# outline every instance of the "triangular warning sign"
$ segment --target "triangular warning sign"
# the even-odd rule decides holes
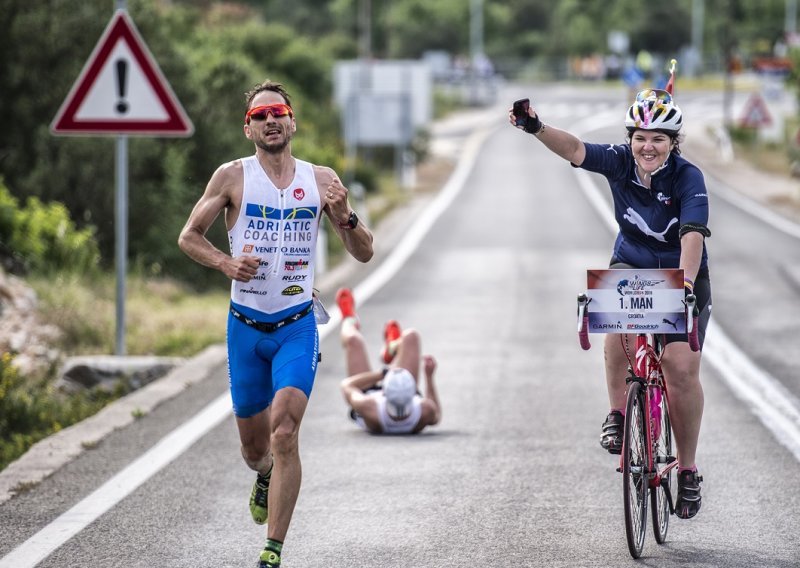
[[[740,122],[740,126],[748,128],[757,128],[772,125],[772,119],[764,100],[758,93],[753,93],[747,101],[744,108]]]
[[[51,130],[55,134],[121,134],[163,136],[190,136],[193,132],[193,125],[177,99],[135,26],[125,10],[117,10],[52,123]]]

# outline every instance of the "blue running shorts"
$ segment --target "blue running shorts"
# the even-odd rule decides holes
[[[237,319],[229,311],[227,327],[227,338],[229,382],[234,414],[241,419],[256,415],[270,405],[277,391],[286,387],[295,387],[310,397],[317,370],[319,346],[319,336],[313,311],[298,320],[269,333],[251,327]],[[232,304],[240,313],[259,321],[276,321],[303,310],[308,305],[302,305],[271,316],[237,304]]]

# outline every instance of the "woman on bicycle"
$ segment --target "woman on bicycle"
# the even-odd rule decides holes
[[[700,311],[698,339],[702,345],[711,307],[711,294],[705,238],[711,236],[708,227],[708,198],[703,176],[699,169],[680,155],[680,132],[683,114],[667,90],[650,89],[639,92],[626,113],[627,144],[590,144],[565,131],[543,124],[532,105],[518,122],[511,108],[509,114],[511,124],[533,135],[550,150],[577,167],[601,174],[607,178],[613,198],[616,220],[619,228],[610,262],[610,268],[680,268],[684,270],[686,292],[696,294]],[[695,458],[704,404],[703,391],[699,377],[701,353],[691,351],[686,334],[667,335],[662,364],[669,391],[670,414],[678,452],[678,494],[675,511],[680,518],[693,518],[701,508],[700,477],[697,473]],[[606,379],[611,409],[602,427],[601,446],[611,453],[620,454],[622,443],[628,360],[623,346],[616,336],[607,335],[604,348]],[[624,344],[634,346],[634,338]]]

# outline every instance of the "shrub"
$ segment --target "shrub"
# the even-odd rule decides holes
[[[100,255],[92,228],[77,229],[64,205],[56,202],[47,205],[35,197],[29,198],[25,207],[21,207],[5,185],[0,181],[0,253],[13,256],[16,264],[21,266],[24,270],[48,274],[58,271],[85,273],[94,271],[98,266]]]
[[[78,394],[65,398],[54,390],[46,380],[22,377],[12,363],[14,357],[6,352],[0,359],[0,430],[4,433],[0,441],[0,471],[20,456],[31,446],[40,440],[95,413],[109,402],[124,394],[124,385],[116,392],[110,393],[98,391]]]

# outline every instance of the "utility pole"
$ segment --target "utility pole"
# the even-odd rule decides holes
[[[734,39],[732,13],[732,3],[736,0],[726,0],[723,7],[724,20],[722,32],[723,63],[725,67],[724,72],[723,115],[723,125],[726,131],[730,132],[733,122],[732,115],[733,95],[734,91],[733,80],[734,52],[733,54]]]
[[[372,91],[372,75],[370,67],[372,56],[372,29],[371,0],[359,0],[358,9],[358,35],[359,57],[358,69],[353,97],[354,103],[347,103],[347,107],[351,112],[344,112],[345,154],[345,165],[343,175],[345,185],[349,185],[354,181],[355,165],[358,159],[358,150],[355,133],[359,114],[358,109],[359,94]]]
[[[470,5],[470,60],[469,77],[470,91],[468,95],[468,99],[471,104],[475,105],[479,103],[478,91],[480,78],[478,75],[477,64],[483,57],[483,0],[471,0]]]
[[[788,40],[790,35],[796,34],[797,5],[795,0],[786,0],[785,9],[785,32]]]
[[[371,26],[371,0],[360,0],[359,11],[359,25],[360,29],[359,44],[359,52],[361,58],[367,60],[371,59],[372,55]]]
[[[473,60],[477,57],[483,54],[483,0],[471,0],[470,33],[470,52]]]
[[[702,74],[703,66],[703,43],[704,21],[704,0],[693,0],[692,5],[692,26],[691,33],[692,49],[696,59],[692,63],[690,73],[694,76]]]

